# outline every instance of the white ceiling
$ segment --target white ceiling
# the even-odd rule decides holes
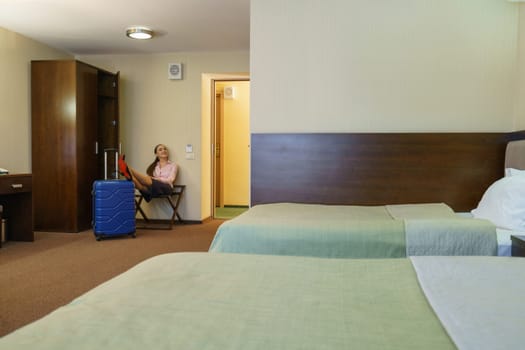
[[[55,48],[60,49],[75,55],[96,54],[120,54],[209,51],[249,51],[249,0],[22,0],[0,0],[0,27],[26,36]],[[151,40],[132,40],[125,36],[126,28],[134,25],[141,25],[153,29],[157,35]]]

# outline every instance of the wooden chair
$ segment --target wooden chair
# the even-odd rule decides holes
[[[163,225],[162,226],[156,225],[149,225],[151,222],[141,207],[144,199],[143,195],[139,192],[135,195],[136,213],[140,213],[143,218],[148,225],[142,228],[155,229],[171,229],[177,219],[180,223],[184,223],[184,221],[178,212],[178,208],[183,194],[186,186],[184,185],[174,185],[171,193],[157,196],[153,196],[152,199],[158,199],[156,198],[164,199],[168,202],[171,207],[173,211],[171,218],[167,226]]]

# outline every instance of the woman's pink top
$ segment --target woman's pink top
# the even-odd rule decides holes
[[[168,184],[172,186],[177,174],[177,165],[173,163],[169,160],[168,163],[161,167],[159,162],[158,161],[153,172],[153,178]]]

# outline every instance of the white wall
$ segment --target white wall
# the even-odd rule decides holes
[[[315,132],[464,131],[511,131],[524,126],[523,113],[517,106],[518,13],[520,5],[502,0],[452,0],[430,1],[408,0],[384,1],[349,0],[251,0],[251,132]]]
[[[209,193],[202,193],[202,178],[210,179],[210,167],[202,161],[207,151],[202,149],[202,140],[201,129],[208,129],[210,125],[202,125],[202,75],[209,73],[249,72],[249,52],[220,52],[218,53],[180,53],[145,55],[92,55],[79,57],[80,60],[113,72],[120,71],[120,104],[121,127],[120,132],[127,161],[136,168],[145,170],[147,166],[154,158],[153,149],[156,144],[165,143],[171,151],[171,159],[180,166],[177,182],[186,185],[186,192],[180,206],[180,212],[185,220],[203,220],[211,214],[202,209],[202,201],[209,203]],[[170,209],[160,201],[153,201],[146,209],[152,217],[165,219],[171,215]],[[168,80],[168,63],[183,63],[183,80]],[[195,157],[194,161],[185,158],[185,148],[186,144],[192,144]]]
[[[525,130],[525,3],[514,4],[519,7],[519,15],[518,38],[518,71],[516,76],[518,81],[516,82],[515,97],[515,130]]]
[[[67,59],[72,57],[68,54],[43,45],[33,40],[8,30],[0,28],[0,167],[8,169],[12,173],[31,173],[31,121],[30,78],[30,60],[49,59]]]

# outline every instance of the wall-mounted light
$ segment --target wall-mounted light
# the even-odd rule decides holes
[[[143,40],[152,38],[154,33],[153,30],[149,29],[150,28],[137,26],[135,27],[131,27],[127,28],[126,33],[127,36],[133,39],[136,39]]]

